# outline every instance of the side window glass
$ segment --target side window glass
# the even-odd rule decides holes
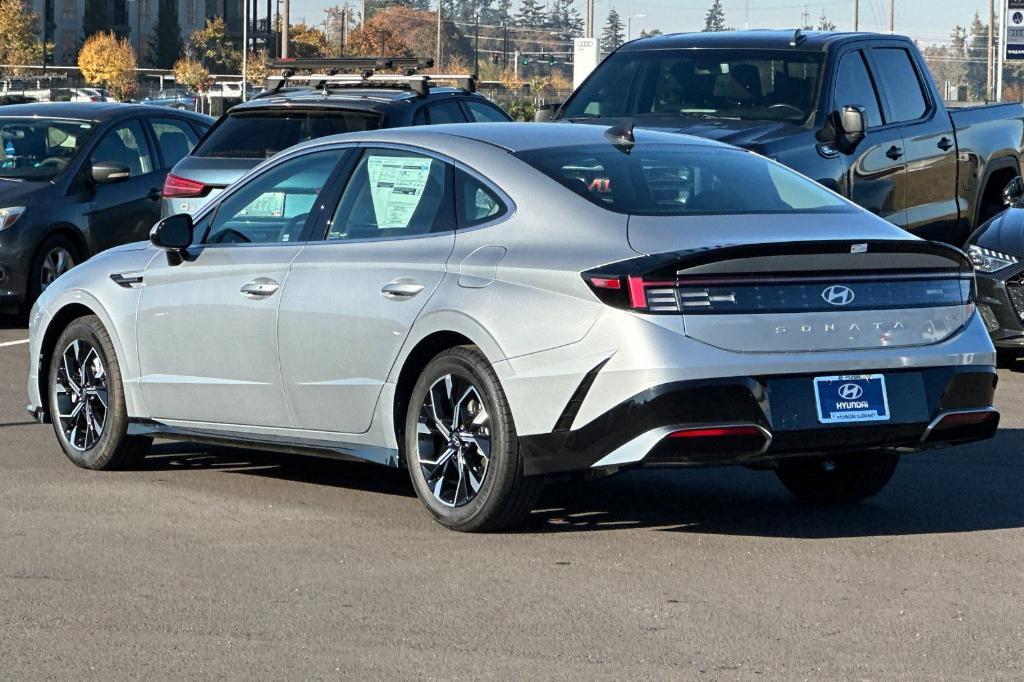
[[[160,151],[163,163],[163,168],[168,169],[172,167],[180,160],[189,154],[198,142],[198,137],[192,129],[186,122],[169,119],[151,119],[150,123]]]
[[[446,231],[454,228],[452,206],[446,176],[449,171],[447,164],[437,159],[407,151],[371,148],[366,150],[349,180],[328,230],[327,240],[386,239]]]
[[[91,155],[90,160],[92,164],[105,163],[114,163],[128,168],[131,177],[147,174],[154,170],[153,161],[139,122],[133,120],[122,124],[105,134]]]
[[[413,126],[423,125],[427,125],[426,111],[426,107],[420,107],[414,115],[413,122]]]
[[[488,104],[470,99],[466,99],[463,103],[469,114],[470,122],[508,122],[509,119],[498,109]]]
[[[872,54],[882,78],[886,96],[894,122],[903,122],[917,120],[927,112],[927,103],[922,89],[922,85],[907,50],[900,48],[873,48]]]
[[[475,178],[460,170],[456,172],[456,187],[460,216],[460,227],[472,227],[496,219],[506,212],[506,207],[499,197]]]
[[[345,150],[329,150],[299,156],[277,165],[251,181],[225,199],[217,209],[205,244],[295,242],[301,239],[304,228],[317,199],[343,155]]]
[[[843,56],[836,74],[836,85],[832,110],[838,110],[844,106],[850,105],[861,106],[865,108],[867,113],[868,127],[876,127],[882,125],[883,121],[876,91],[864,60],[863,54],[859,51],[852,51]]]
[[[466,120],[457,101],[453,100],[445,100],[430,105],[430,124],[465,123]]]

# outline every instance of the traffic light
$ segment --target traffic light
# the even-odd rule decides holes
[[[550,57],[548,61],[548,65],[553,68],[556,64],[556,60],[554,57]]]
[[[498,64],[499,62],[499,54],[495,53],[494,52],[491,56],[491,60],[492,64]]]
[[[530,61],[529,57],[522,57],[521,62],[522,65],[525,66],[529,65]]]

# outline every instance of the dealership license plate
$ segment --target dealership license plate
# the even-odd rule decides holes
[[[887,421],[890,417],[884,376],[880,374],[815,377],[813,382],[816,399],[819,422],[824,424]]]

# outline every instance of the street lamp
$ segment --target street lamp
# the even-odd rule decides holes
[[[627,16],[627,30],[626,41],[631,40],[631,23],[632,19],[637,18],[646,18],[646,14],[634,14]]]

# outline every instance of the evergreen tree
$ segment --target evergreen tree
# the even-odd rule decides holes
[[[984,100],[988,98],[988,25],[982,22],[977,11],[969,29],[969,39],[965,35],[966,51],[968,60],[965,71],[965,78],[970,97],[977,100]]]
[[[550,28],[557,32],[560,38],[567,41],[573,38],[582,36],[583,30],[583,19],[573,0],[553,0],[548,22]]]
[[[714,0],[712,5],[706,13],[705,21],[705,25],[702,32],[719,32],[729,30],[725,22],[725,14],[720,0]]]
[[[542,27],[545,23],[546,19],[543,8],[537,0],[521,0],[520,8],[515,15],[513,21],[517,26],[528,27]]]
[[[501,25],[512,25],[513,21],[512,10],[513,0],[497,0],[495,11],[496,13],[496,24]]]
[[[836,30],[836,25],[826,17],[824,10],[823,10],[817,26],[817,31],[831,32]]]
[[[603,53],[610,53],[625,41],[625,35],[624,26],[620,16],[613,6],[608,15],[600,40],[600,48]]]
[[[148,56],[150,64],[155,68],[170,69],[181,55],[182,42],[176,0],[159,0],[157,21],[149,43],[150,47]]]

